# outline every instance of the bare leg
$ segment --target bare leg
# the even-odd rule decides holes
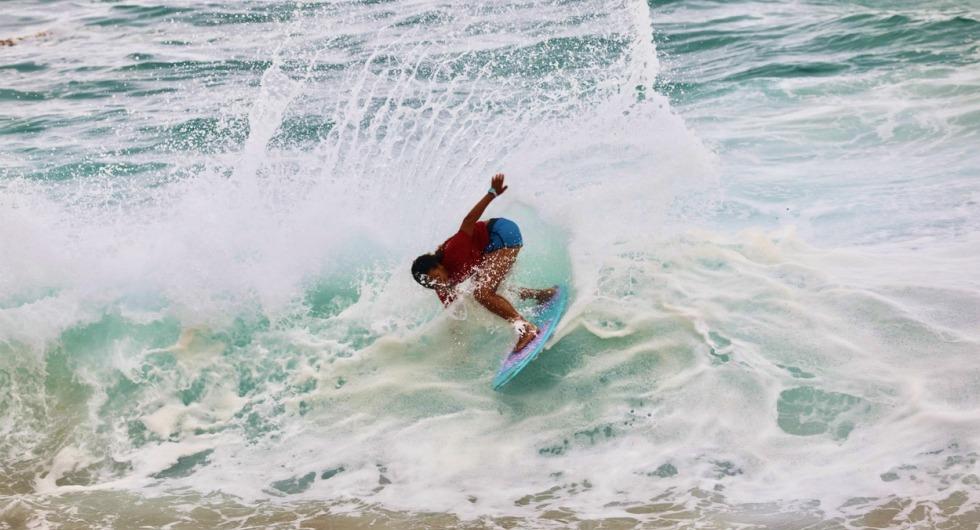
[[[528,344],[537,333],[537,329],[534,325],[527,321],[516,311],[511,303],[496,292],[502,280],[510,271],[516,260],[520,247],[499,249],[489,254],[484,258],[481,271],[477,279],[477,287],[473,295],[479,303],[495,314],[513,323],[524,323],[514,351],[518,351]]]

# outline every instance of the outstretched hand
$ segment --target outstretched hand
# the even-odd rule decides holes
[[[491,182],[491,186],[492,192],[488,190],[474,207],[470,211],[463,220],[459,229],[468,235],[472,235],[475,225],[482,215],[489,204],[499,195],[506,191],[507,187],[504,183],[504,176],[501,172],[492,177]]]
[[[506,191],[507,187],[504,183],[505,174],[499,173],[492,177],[491,182],[491,186],[494,190],[498,196]]]

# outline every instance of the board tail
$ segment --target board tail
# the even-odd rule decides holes
[[[498,390],[512,379],[528,364],[538,355],[553,334],[561,317],[564,312],[568,297],[567,286],[555,286],[556,291],[554,296],[542,305],[538,317],[531,319],[539,330],[537,336],[521,350],[507,354],[492,383],[494,390]]]

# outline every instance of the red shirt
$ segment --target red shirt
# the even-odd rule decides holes
[[[489,234],[486,222],[480,221],[475,224],[472,235],[467,234],[461,230],[445,241],[441,247],[442,253],[441,264],[446,268],[453,286],[460,283],[469,277],[480,263],[485,249],[489,243]],[[440,295],[445,303],[447,299]]]

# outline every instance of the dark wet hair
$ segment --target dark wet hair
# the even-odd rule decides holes
[[[434,289],[435,285],[429,277],[428,272],[439,265],[441,260],[439,255],[430,253],[421,255],[415,259],[412,265],[412,274],[415,280],[421,285],[427,288]]]

